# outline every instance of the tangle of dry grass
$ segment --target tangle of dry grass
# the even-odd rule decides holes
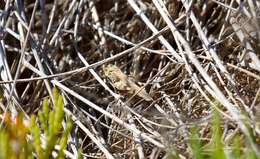
[[[0,49],[1,87],[4,92],[4,97],[1,102],[1,112],[10,110],[15,115],[21,111],[28,114],[36,112],[43,98],[49,95],[52,99],[51,87],[56,86],[62,91],[65,103],[66,114],[72,116],[75,125],[69,141],[68,150],[75,154],[81,146],[84,156],[107,158],[162,158],[167,157],[167,148],[173,145],[178,151],[182,157],[188,157],[189,151],[187,147],[189,129],[193,124],[201,127],[201,134],[206,136],[210,126],[211,111],[217,101],[223,106],[217,109],[225,121],[223,128],[226,134],[222,135],[224,139],[239,132],[249,138],[251,133],[260,135],[259,123],[260,101],[260,63],[259,59],[260,51],[260,2],[251,0],[240,1],[236,0],[137,0],[58,0],[52,1],[37,0],[33,2],[28,0],[6,1],[0,3]],[[113,64],[120,68],[130,80],[135,82],[149,93],[154,101],[145,101],[139,96],[118,90],[113,86],[101,69],[109,64]],[[252,149],[258,154],[259,145],[249,139]],[[245,119],[249,119],[248,125],[244,124]],[[252,128],[254,132],[248,132],[248,127]]]

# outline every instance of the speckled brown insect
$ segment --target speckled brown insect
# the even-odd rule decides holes
[[[140,87],[134,82],[126,75],[120,70],[117,66],[109,64],[109,65],[103,67],[103,70],[105,75],[110,81],[113,87],[120,91],[125,91],[130,94],[132,95],[137,93],[137,97],[138,96],[142,98],[147,101],[151,101],[152,99],[150,95],[144,89]]]

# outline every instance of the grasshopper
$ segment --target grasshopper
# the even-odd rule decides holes
[[[125,91],[130,94],[132,95],[136,94],[140,97],[147,101],[151,101],[153,100],[150,95],[146,92],[144,88],[142,88],[139,86],[132,80],[120,70],[120,68],[115,65],[113,65],[109,64],[109,65],[103,67],[103,70],[105,75],[110,81],[113,87],[120,91]]]

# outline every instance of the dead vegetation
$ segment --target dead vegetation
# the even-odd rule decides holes
[[[189,127],[194,124],[202,126],[201,134],[207,135],[210,124],[211,111],[217,101],[222,105],[220,112],[226,122],[223,128],[226,132],[224,140],[234,133],[242,133],[246,136],[250,136],[243,121],[243,114],[249,118],[250,126],[256,135],[260,134],[259,124],[260,90],[260,63],[259,59],[260,49],[260,2],[249,0],[242,1],[236,0],[144,0],[140,1],[128,0],[95,0],[91,1],[81,0],[58,0],[52,1],[35,0],[35,2],[24,0],[11,1],[5,0],[0,6],[0,33],[1,43],[0,48],[1,82],[4,95],[1,106],[3,112],[9,109],[14,115],[18,112],[36,113],[44,96],[51,96],[51,89],[54,85],[62,91],[66,106],[66,115],[73,115],[74,127],[68,147],[69,152],[74,153],[81,147],[85,156],[107,158],[163,158],[167,156],[167,148],[173,146],[179,151],[181,156],[188,157],[187,138],[189,134]],[[109,64],[113,64],[120,68],[129,80],[123,81],[126,87],[119,89],[111,82],[111,78],[107,78],[101,69]],[[136,83],[140,89],[129,93],[126,81],[130,81]],[[153,100],[146,101],[137,93],[145,89]],[[257,150],[257,145],[252,141],[251,146]]]

